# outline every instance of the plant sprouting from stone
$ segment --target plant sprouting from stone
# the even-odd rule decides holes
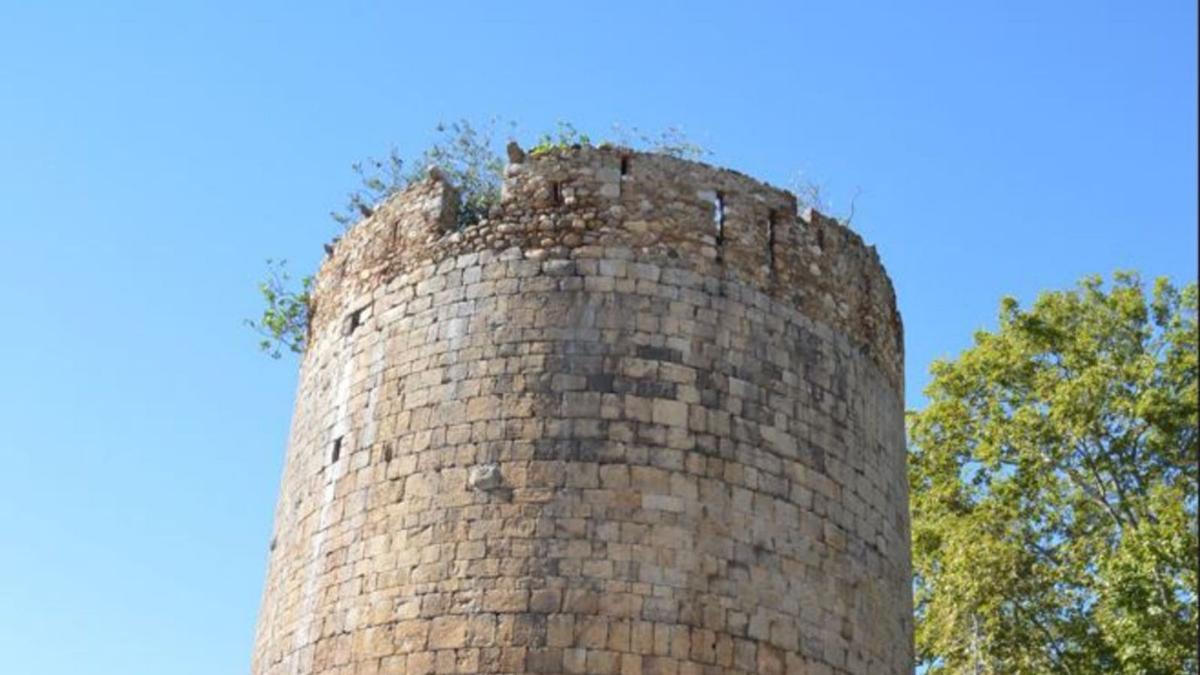
[[[505,161],[497,150],[497,129],[501,121],[494,118],[484,125],[478,127],[466,119],[437,125],[435,141],[413,162],[406,162],[394,147],[384,159],[370,158],[351,165],[352,170],[359,178],[360,186],[349,194],[347,202],[341,211],[330,213],[334,220],[346,228],[362,218],[372,215],[376,206],[417,180],[424,179],[430,166],[436,166],[460,192],[459,228],[478,223],[498,203]],[[702,146],[690,140],[680,127],[671,126],[657,133],[646,133],[637,128],[614,125],[615,139],[600,142],[600,146],[617,145],[687,159],[699,159],[711,153]],[[553,151],[592,145],[591,136],[567,121],[557,121],[555,131],[542,134],[529,151],[530,156],[536,157]],[[505,123],[511,137],[515,129],[515,123]]]
[[[683,159],[699,160],[713,153],[708,149],[692,140],[680,126],[669,126],[656,133],[645,132],[635,126],[626,127],[619,124],[613,124],[615,136],[614,144]]]
[[[498,148],[497,128],[503,123],[495,117],[479,127],[466,119],[437,125],[435,140],[414,160],[406,160],[394,146],[383,158],[368,158],[350,166],[360,183],[348,196],[343,208],[329,215],[345,229],[364,218],[372,216],[378,206],[413,183],[426,177],[430,167],[436,167],[458,191],[460,200],[457,223],[460,229],[481,222],[499,202],[505,162]],[[266,277],[259,287],[266,305],[260,318],[245,323],[261,335],[260,348],[275,359],[285,352],[302,353],[307,344],[312,276],[300,278],[298,290],[286,268],[286,262],[268,260]],[[710,153],[703,147],[689,140],[679,127],[669,127],[656,134],[645,133],[634,127],[623,128],[615,124],[616,140],[601,142],[602,146],[618,145],[688,159],[698,159]],[[543,134],[528,153],[534,157],[553,151],[592,145],[591,137],[569,122],[560,121],[553,132]],[[504,123],[510,138],[515,134],[515,123]]]
[[[330,216],[337,222],[346,227],[360,219],[372,215],[375,205],[401,190],[408,184],[410,177],[404,170],[404,160],[394,146],[384,159],[371,158],[352,164],[351,169],[360,179],[361,186],[349,194],[347,203],[341,211],[330,212]]]
[[[850,200],[848,209],[844,212],[840,213],[836,211],[831,200],[827,198],[824,187],[821,183],[806,177],[801,173],[792,182],[790,188],[797,199],[797,207],[800,214],[810,209],[818,212],[835,220],[843,226],[850,227],[854,217],[857,200],[862,191],[857,189]]]
[[[498,120],[494,119],[478,129],[467,120],[437,125],[438,137],[421,156],[419,160],[405,176],[404,185],[424,178],[429,167],[436,166],[459,191],[460,199],[458,222],[460,228],[474,224],[486,217],[491,208],[499,202],[504,165],[504,161],[496,149],[495,133]]]
[[[259,348],[276,360],[285,352],[302,353],[307,345],[313,277],[305,276],[299,280],[299,290],[294,286],[285,261],[268,259],[266,277],[258,285],[265,304],[262,314],[258,320],[247,319],[245,323],[260,335]]]
[[[468,226],[481,220],[498,201],[504,162],[494,147],[496,119],[479,128],[465,119],[436,126],[437,137],[415,162],[406,162],[394,147],[384,159],[372,158],[350,165],[360,180],[360,187],[350,193],[346,204],[341,211],[331,213],[331,218],[347,228],[358,220],[372,215],[376,206],[402,190],[415,181],[423,179],[430,167],[436,166],[457,189],[461,200],[458,216],[458,227]]]
[[[620,146],[685,159],[698,160],[712,153],[705,147],[691,140],[679,126],[670,126],[656,133],[645,132],[637,127],[613,124],[613,138],[601,140],[599,146]],[[554,132],[543,134],[535,145],[530,149],[529,154],[535,157],[552,151],[592,145],[591,137],[569,122],[559,121]]]
[[[585,133],[580,132],[572,123],[560,120],[556,124],[556,130],[551,133],[545,133],[540,136],[538,141],[529,151],[530,155],[536,157],[555,150],[567,149],[573,147],[591,145],[590,137]]]

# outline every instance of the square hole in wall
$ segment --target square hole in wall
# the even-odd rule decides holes
[[[344,320],[343,331],[343,335],[349,336],[369,318],[371,305],[367,304],[349,313]]]

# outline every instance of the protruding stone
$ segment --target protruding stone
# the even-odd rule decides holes
[[[494,464],[486,464],[472,467],[468,475],[468,486],[472,489],[482,491],[490,491],[503,486],[503,479],[499,467]]]
[[[512,164],[520,164],[524,162],[526,156],[525,153],[515,141],[511,141],[506,145],[506,150],[509,162]]]

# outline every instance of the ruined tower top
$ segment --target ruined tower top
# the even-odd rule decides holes
[[[358,300],[382,278],[468,252],[513,256],[529,259],[583,259],[598,257],[609,245],[629,248],[628,254],[691,258],[698,272],[713,282],[724,279],[756,286],[772,298],[798,306],[805,314],[844,331],[861,343],[897,383],[903,378],[903,334],[893,288],[874,247],[841,223],[812,209],[799,214],[795,195],[735,171],[670,156],[608,146],[560,148],[507,164],[500,206],[487,218],[461,230],[456,227],[457,192],[437,170],[386,201],[375,214],[353,227],[320,269],[316,324],[346,312],[343,302]]]

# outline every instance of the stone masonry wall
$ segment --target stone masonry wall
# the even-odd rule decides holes
[[[907,498],[904,465],[901,328],[890,283],[875,254],[858,237],[820,214],[798,219],[794,197],[739,174],[681,160],[614,149],[576,148],[509,164],[502,203],[485,222],[458,232],[453,228],[455,193],[437,174],[412,186],[346,233],[318,273],[310,347],[304,358],[253,660],[254,675],[418,673],[609,673],[621,675],[767,673],[910,673],[913,659]]]

